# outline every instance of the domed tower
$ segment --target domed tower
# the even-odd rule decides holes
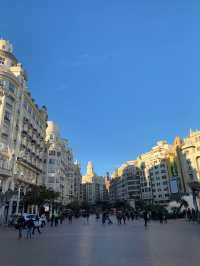
[[[13,46],[9,41],[0,39],[0,144],[1,148],[0,153],[0,158],[1,162],[0,169],[0,180],[6,181],[3,183],[5,183],[11,179],[14,172],[15,159],[17,158],[16,154],[19,146],[19,138],[18,138],[21,125],[20,121],[22,116],[21,114],[22,106],[22,95],[24,90],[26,86],[26,76],[25,72],[13,53]],[[7,184],[6,187],[12,187],[11,186]],[[8,177],[7,181],[5,177]]]
[[[93,176],[94,174],[94,169],[92,161],[89,161],[87,165],[87,175],[89,176]]]
[[[0,44],[0,143],[2,143],[6,146],[8,150],[12,150],[16,148],[15,147],[17,140],[17,135],[18,133],[16,129],[20,126],[19,120],[20,120],[21,101],[22,93],[26,80],[26,76],[21,64],[18,63],[18,61],[12,52],[13,52],[13,48],[9,41],[0,39]]]

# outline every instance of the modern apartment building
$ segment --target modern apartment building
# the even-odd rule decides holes
[[[110,198],[112,202],[119,201],[126,201],[130,203],[133,207],[135,206],[135,202],[139,200],[141,197],[141,193],[140,180],[141,170],[137,167],[136,162],[137,161],[129,161],[127,162],[117,169],[116,169],[112,175],[112,177],[110,185]]]
[[[180,149],[182,144],[181,140],[177,137],[172,145],[169,144],[165,141],[159,141],[150,151],[140,155],[136,160],[127,162],[115,171],[112,176],[110,191],[110,197],[112,201],[121,200],[129,201],[134,200],[136,201],[140,199],[145,201],[148,203],[161,204],[166,205],[170,200],[179,198],[183,194],[185,193],[184,186],[184,172],[182,169],[180,161],[181,156]]]

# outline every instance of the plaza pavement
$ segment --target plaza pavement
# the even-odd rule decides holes
[[[17,240],[17,233],[14,229],[0,228],[0,266],[195,266],[200,265],[200,224],[189,224],[182,220],[172,221],[162,225],[157,222],[153,222],[145,229],[142,220],[119,226],[117,224],[102,226],[100,222],[96,223],[95,219],[91,217],[90,224],[86,224],[82,219],[74,220],[72,225],[65,223],[56,228],[45,228],[40,236],[36,235],[32,240],[21,239],[23,240]]]

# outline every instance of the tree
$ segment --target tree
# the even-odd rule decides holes
[[[24,196],[23,201],[25,205],[36,205],[40,206],[46,202],[44,201],[52,201],[52,202],[57,199],[60,195],[60,193],[58,192],[56,192],[50,189],[48,189],[44,186],[33,186],[30,191],[27,192]]]

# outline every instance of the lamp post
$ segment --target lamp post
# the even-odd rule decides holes
[[[21,188],[19,185],[18,189],[17,202],[16,211],[17,216],[19,211],[20,198]]]

